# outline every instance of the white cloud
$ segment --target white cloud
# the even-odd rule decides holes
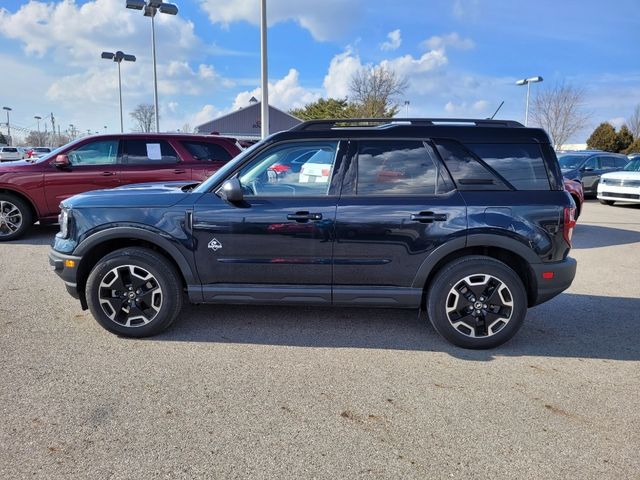
[[[96,0],[78,5],[72,0],[65,0],[58,3],[46,3],[42,1],[32,1],[22,6],[14,13],[4,9],[0,10],[0,34],[21,42],[26,54],[41,57],[49,54],[62,63],[69,65],[83,64],[89,59],[99,59],[99,51],[113,51],[115,45],[127,53],[134,54],[140,59],[142,49],[147,53],[150,48],[149,36],[150,22],[139,12],[125,9],[121,0]],[[193,52],[202,47],[202,42],[195,36],[193,23],[176,16],[160,15],[156,18],[157,38],[158,50],[164,58],[180,58],[188,52]]]
[[[305,88],[299,85],[299,72],[294,69],[290,69],[287,75],[274,83],[269,82],[269,104],[285,111],[295,108],[303,107],[306,104],[316,101],[320,96],[320,92],[316,92]],[[231,111],[248,106],[250,98],[254,97],[260,100],[262,89],[259,87],[249,91],[240,92],[236,97],[233,105]]]
[[[380,48],[384,51],[391,51],[396,50],[400,47],[402,42],[400,29],[397,29],[388,33],[387,36],[388,40],[381,44]]]
[[[353,0],[349,2],[342,0],[325,0],[321,2],[314,2],[294,0],[270,0],[267,4],[267,18],[269,27],[279,22],[294,21],[303,28],[309,31],[316,40],[325,41],[341,38],[353,24],[353,19],[361,13],[364,4],[363,0]],[[260,17],[259,1],[255,0],[230,0],[223,2],[216,0],[200,0],[202,9],[207,13],[212,23],[227,25],[234,22],[245,21],[255,25],[259,25]]]
[[[349,87],[351,79],[356,72],[362,68],[362,64],[359,57],[348,47],[346,51],[333,57],[330,63],[327,75],[325,76],[323,84],[326,95],[331,98],[346,98],[349,94]]]
[[[471,102],[463,101],[457,104],[452,101],[447,102],[444,107],[445,112],[454,115],[461,116],[477,116],[486,115],[489,104],[488,100],[476,100],[478,101]]]
[[[432,50],[443,49],[448,46],[463,50],[473,49],[475,46],[474,42],[468,38],[462,38],[456,31],[448,34],[440,36],[433,36],[423,42],[421,46]]]

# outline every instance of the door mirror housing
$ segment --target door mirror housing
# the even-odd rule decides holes
[[[71,163],[68,156],[64,154],[60,154],[55,157],[55,159],[50,163],[54,166],[62,169],[71,167]]]
[[[582,171],[587,172],[593,171],[594,169],[593,167],[587,166],[588,167],[584,167],[583,166]]]
[[[241,185],[239,179],[235,177],[225,181],[216,193],[223,199],[228,202],[235,203],[243,201],[243,193]]]

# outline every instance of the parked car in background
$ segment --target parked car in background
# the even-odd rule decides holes
[[[581,183],[583,187],[584,195],[596,195],[600,176],[604,173],[622,170],[630,160],[624,155],[595,150],[586,150],[584,151],[558,152],[557,155],[562,171],[564,177]]]
[[[17,148],[20,154],[22,160],[23,159],[29,158],[29,150],[27,147],[23,147],[19,146]]]
[[[576,205],[576,209],[574,217],[577,221],[581,213],[582,208],[584,201],[584,193],[582,185],[580,182],[574,180],[570,180],[565,177],[563,180],[565,190],[570,193]]]
[[[612,205],[616,202],[633,203],[640,203],[640,155],[627,164],[623,171],[615,172],[602,175],[598,188],[597,197],[601,203],[608,205]]]
[[[0,149],[0,162],[6,162],[20,160],[22,159],[22,154],[17,147],[3,146]]]
[[[639,158],[640,158],[640,152],[635,152],[627,155],[627,157],[630,159],[628,160],[633,160]]]
[[[208,135],[162,134],[117,134],[86,137],[66,145],[34,161],[17,161],[0,166],[0,242],[20,237],[36,220],[42,223],[56,223],[60,202],[73,195],[90,190],[116,187],[128,184],[155,181],[172,181],[201,182],[239,153],[240,149],[233,138]],[[19,160],[19,153],[16,147],[1,147],[5,149],[13,149],[14,160]]]
[[[47,154],[51,152],[52,150],[51,148],[47,147],[32,147],[27,150],[28,155],[28,158],[38,158]]]

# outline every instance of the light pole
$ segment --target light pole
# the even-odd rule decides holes
[[[525,126],[529,125],[528,124],[529,97],[530,95],[530,84],[533,83],[542,82],[543,78],[540,76],[536,76],[528,78],[519,80],[516,83],[516,85],[527,85],[526,107],[525,112]]]
[[[269,114],[268,91],[268,73],[267,50],[267,37],[266,0],[261,0],[261,73],[262,93],[261,116],[261,135],[262,139],[266,138],[269,134]]]
[[[112,60],[117,63],[118,67],[118,73],[119,95],[120,115],[121,133],[123,133],[123,114],[122,99],[121,76],[121,63],[124,59],[124,61],[135,62],[137,58],[133,55],[126,54],[121,51],[114,52],[116,53],[108,52],[102,52],[101,58],[109,60]]]
[[[152,53],[153,63],[154,85],[154,108],[155,114],[156,132],[159,132],[159,109],[158,104],[157,81],[156,56],[155,37],[155,24],[154,19],[157,11],[171,15],[177,15],[178,11],[178,7],[174,4],[162,2],[161,0],[126,0],[126,8],[137,10],[143,10],[144,16],[151,17],[152,33]]]
[[[10,117],[9,112],[12,111],[12,108],[4,106],[2,110],[6,110],[7,114],[7,129],[8,137],[7,139],[8,145],[11,145],[11,141],[10,122]]]
[[[410,102],[409,100],[405,100],[404,103],[406,111],[406,116],[408,119],[409,115],[409,108]]]
[[[38,136],[38,140],[39,146],[43,145],[43,142],[41,137],[40,128],[40,123],[39,123],[42,118],[43,117],[37,116],[33,116],[35,117],[33,118],[37,120]]]

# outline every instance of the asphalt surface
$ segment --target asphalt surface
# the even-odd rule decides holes
[[[550,302],[530,310],[523,328],[511,342],[490,352],[463,351],[444,342],[431,327],[409,311],[264,307],[188,306],[174,329],[150,340],[128,340],[105,332],[68,294],[47,263],[48,244],[58,228],[38,227],[23,239],[0,246],[0,479],[292,478],[382,478],[619,479],[640,478],[640,207],[608,207],[589,201],[573,237],[579,273],[571,289]]]

